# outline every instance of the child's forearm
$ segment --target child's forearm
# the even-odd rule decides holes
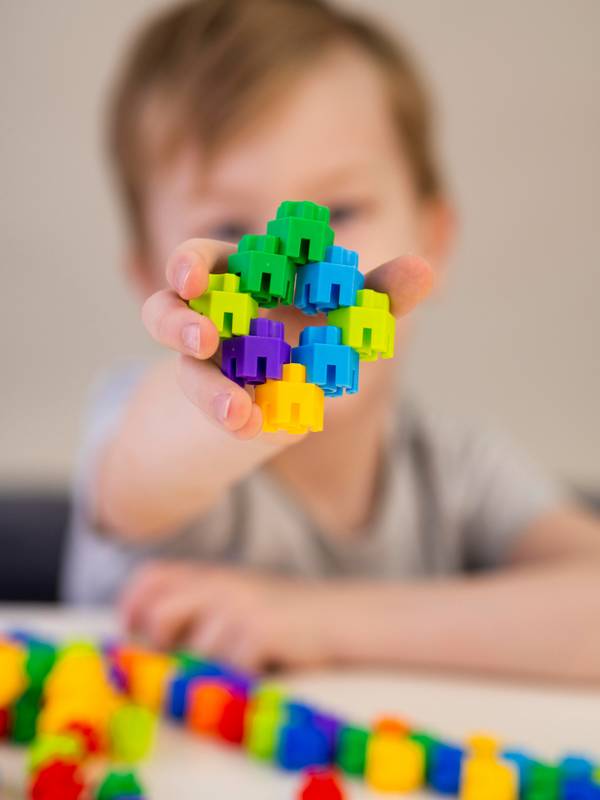
[[[149,369],[126,408],[121,423],[99,457],[94,490],[96,520],[99,525],[125,538],[140,539],[168,534],[209,509],[226,489],[280,449],[284,445],[274,437],[265,437],[243,442],[236,440],[231,434],[214,424],[185,397],[177,383],[175,359],[170,358]]]
[[[387,584],[355,584],[329,589],[332,593],[325,605],[332,610],[322,616],[332,660],[357,663],[373,663],[526,675],[556,678],[600,681],[600,638],[597,634],[600,611],[600,560],[583,560],[524,567],[490,575],[403,586]]]

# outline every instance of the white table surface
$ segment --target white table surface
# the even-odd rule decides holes
[[[541,758],[556,758],[567,751],[585,752],[600,763],[600,690],[480,680],[469,677],[454,677],[374,670],[338,670],[289,674],[277,680],[294,695],[352,720],[366,723],[382,713],[400,715],[444,737],[462,739],[471,732],[481,730],[493,732],[508,744],[528,748]],[[233,798],[244,800],[294,800],[299,776],[282,774],[270,765],[263,766],[252,761],[241,751],[191,735],[166,723],[160,729],[155,754],[139,768],[151,800],[217,800]],[[0,630],[16,626],[55,637],[96,636],[117,633],[116,622],[109,614],[96,611],[0,606]],[[22,798],[24,752],[2,744],[0,748],[0,799]],[[346,782],[349,800],[358,800],[376,797],[359,784]],[[413,797],[430,797],[426,792]]]

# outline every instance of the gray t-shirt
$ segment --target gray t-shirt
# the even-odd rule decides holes
[[[503,438],[441,422],[432,416],[403,408],[391,433],[382,464],[373,517],[363,531],[346,538],[333,537],[320,530],[271,473],[261,469],[231,489],[212,510],[176,534],[151,545],[129,545],[94,527],[89,513],[96,457],[100,445],[110,436],[143,370],[131,367],[114,375],[97,393],[91,408],[74,489],[73,512],[63,576],[63,597],[77,603],[112,603],[136,566],[148,558],[173,558],[243,565],[304,577],[349,576],[396,580],[419,576],[447,575],[471,570],[497,567],[505,563],[516,540],[534,519],[564,502],[562,492]]]

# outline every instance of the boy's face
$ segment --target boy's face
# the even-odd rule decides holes
[[[329,206],[336,243],[357,251],[362,272],[403,253],[417,253],[427,257],[435,268],[444,247],[439,235],[440,225],[432,220],[432,214],[416,197],[409,166],[401,150],[378,69],[367,56],[353,48],[340,46],[333,48],[291,85],[288,93],[260,114],[206,164],[199,149],[191,145],[154,177],[147,194],[145,216],[150,245],[150,263],[143,264],[146,275],[145,290],[155,290],[164,284],[164,265],[170,252],[183,240],[193,237],[206,237],[237,242],[244,233],[262,233],[282,200],[309,200]],[[288,342],[294,343],[303,326],[318,323],[293,309],[281,307],[267,312],[285,321]]]

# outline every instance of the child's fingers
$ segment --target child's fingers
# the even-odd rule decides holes
[[[231,432],[239,432],[243,438],[248,438],[248,434],[252,434],[260,421],[254,409],[254,405],[248,393],[224,376],[215,364],[202,362],[187,356],[180,356],[178,363],[178,377],[181,388],[190,401],[196,405],[211,420]]]
[[[200,359],[208,359],[214,355],[219,345],[219,335],[215,326],[208,318],[193,311],[175,294],[169,290],[164,290],[151,295],[145,302],[142,309],[142,320],[150,335],[160,344],[182,353],[191,355]]]
[[[235,245],[225,242],[207,239],[190,239],[178,246],[167,261],[166,276],[169,284],[179,296],[185,299],[190,299],[201,295],[207,288],[209,272],[222,272],[226,270],[228,256],[236,251]]]
[[[202,614],[197,593],[189,587],[189,592],[179,583],[176,587],[171,587],[171,591],[160,596],[160,601],[153,604],[146,615],[145,622],[145,633],[153,644],[159,648],[172,648],[184,641],[193,623]]]
[[[381,265],[367,274],[365,280],[366,288],[389,293],[392,313],[397,317],[407,314],[432,291],[435,281],[435,274],[431,266],[423,259],[417,256],[405,255],[391,260]]]
[[[130,582],[119,598],[119,608],[122,624],[127,631],[138,632],[144,628],[146,615],[151,603],[156,601],[169,587],[173,583],[181,584],[182,574],[189,569],[186,565],[175,562],[150,562],[134,573]]]

